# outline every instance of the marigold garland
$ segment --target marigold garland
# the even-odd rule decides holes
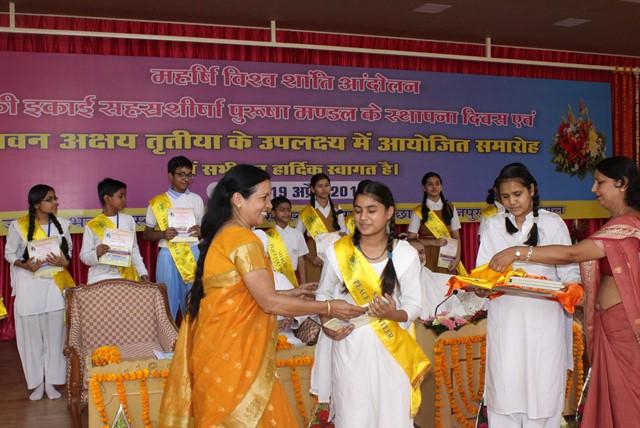
[[[119,398],[125,412],[127,419],[130,420],[128,413],[128,408],[126,400],[126,392],[124,386],[124,381],[133,381],[138,380],[140,384],[140,395],[144,427],[148,428],[152,427],[150,419],[149,402],[147,383],[147,378],[163,378],[163,383],[169,375],[169,370],[143,369],[122,373],[112,373],[94,374],[89,379],[89,388],[97,410],[102,422],[103,428],[109,428],[108,419],[101,389],[102,382],[116,382],[117,389]]]
[[[286,336],[280,335],[279,334],[277,343],[276,348],[277,351],[293,349],[293,345],[289,343]]]
[[[314,356],[295,356],[287,359],[279,359],[275,362],[277,367],[290,367],[290,375],[292,382],[296,404],[296,407],[304,422],[305,427],[308,423],[308,420],[303,400],[301,383],[299,375],[295,367],[312,366],[314,362]],[[278,347],[281,342],[280,338],[284,337],[284,342],[292,347],[294,346],[287,343],[285,336],[279,336],[278,341]]]
[[[108,364],[115,363],[120,363],[121,359],[121,355],[118,347],[114,346],[107,346],[100,346],[93,352],[91,361],[92,361],[93,366],[104,366]]]

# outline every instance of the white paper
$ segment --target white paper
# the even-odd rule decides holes
[[[111,265],[115,266],[128,267],[131,265],[131,258],[134,242],[134,232],[117,229],[106,229],[102,244],[109,246],[109,250],[98,259],[99,263]]]
[[[179,234],[170,241],[173,242],[198,242],[198,238],[190,235],[190,230],[195,224],[195,217],[193,209],[187,208],[170,208],[168,212],[168,227],[176,229]]]
[[[174,354],[173,352],[167,352],[159,351],[154,349],[153,352],[156,359],[172,359]]]
[[[29,257],[34,259],[37,261],[46,261],[48,255],[51,254],[58,256],[62,254],[60,248],[57,238],[54,237],[45,239],[29,241],[28,248]],[[54,274],[63,270],[62,267],[50,265],[45,263],[33,274],[37,277],[50,277]]]
[[[453,238],[445,238],[447,242],[445,246],[439,247],[439,253],[437,266],[443,268],[449,268],[450,264],[455,258],[457,253],[458,245],[458,240]]]
[[[368,324],[372,318],[365,314],[358,317],[347,320],[341,320],[337,318],[333,318],[323,324],[323,326],[332,330],[336,331],[341,328],[346,327],[350,325],[354,325],[354,328],[358,328]]]
[[[328,248],[331,246],[341,238],[340,232],[329,232],[327,233],[323,233],[319,234],[315,237],[316,249],[317,254],[321,257],[323,257]]]

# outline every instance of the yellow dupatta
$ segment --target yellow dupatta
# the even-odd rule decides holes
[[[353,212],[345,217],[345,224],[349,234],[352,235],[354,234],[356,227],[355,218]]]
[[[179,273],[185,283],[192,283],[195,277],[196,261],[191,251],[191,247],[189,243],[181,242],[172,242],[167,240],[168,249]],[[150,200],[150,206],[158,224],[159,230],[164,231],[168,229],[168,211],[172,206],[169,197],[166,193],[161,193]]]
[[[104,214],[102,213],[86,223],[86,224],[98,238],[103,241],[106,229],[116,229],[116,225]],[[133,264],[129,265],[131,266],[125,267],[118,266],[118,269],[122,277],[122,278],[134,281],[139,281],[139,276]]]
[[[315,208],[310,205],[306,205],[300,213],[299,218],[303,223],[310,236],[315,240],[316,236],[322,233],[328,233],[329,231],[317,212]]]
[[[418,217],[428,230],[433,234],[436,239],[447,238],[452,238],[449,230],[445,223],[431,210],[428,213],[428,217],[426,221],[423,221],[422,212],[422,206],[417,206],[413,211]],[[462,275],[466,275],[468,273],[460,261],[456,267],[457,272]]]
[[[385,347],[407,375],[412,386],[411,397],[411,415],[417,414],[421,401],[420,384],[431,364],[413,336],[395,321],[375,318],[370,321],[370,326]],[[338,265],[346,286],[357,305],[363,306],[371,302],[377,294],[381,296],[380,277],[354,245],[350,236],[345,236],[334,244]]]
[[[266,231],[268,238],[268,252],[272,265],[275,270],[284,274],[294,287],[298,287],[298,283],[290,256],[283,239],[274,226]]]
[[[75,287],[75,282],[67,270],[63,268],[63,270],[55,273],[52,277],[57,287],[62,291],[67,288]],[[29,216],[24,216],[17,219],[17,223],[20,231],[23,235],[25,241],[27,241],[29,225]],[[34,226],[33,240],[38,240],[47,239],[48,237],[39,225]]]

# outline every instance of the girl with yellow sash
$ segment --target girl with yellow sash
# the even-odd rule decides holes
[[[53,188],[43,184],[38,184],[30,189],[28,196],[29,210],[28,215],[17,219],[9,227],[5,250],[5,258],[11,266],[11,279],[12,293],[15,297],[14,309],[17,346],[24,372],[28,389],[34,389],[30,396],[30,400],[40,400],[45,392],[50,399],[58,399],[61,395],[53,386],[64,384],[66,363],[63,355],[64,337],[64,301],[62,293],[64,288],[74,286],[73,280],[66,269],[69,264],[71,249],[71,240],[66,219],[56,217],[58,206],[58,199]],[[28,256],[27,242],[56,237],[61,249],[60,255],[50,254],[45,261],[38,261]],[[39,277],[34,274],[45,264],[62,267],[64,269],[48,277]]]
[[[271,267],[260,240],[250,229],[263,223],[270,208],[271,186],[268,173],[252,165],[238,165],[228,171],[216,187],[208,203],[208,209],[202,223],[202,242],[193,286],[189,296],[187,316],[182,323],[160,410],[159,427],[216,427],[223,428],[278,427],[291,428],[297,425],[284,390],[276,377],[277,314],[293,317],[306,314],[323,314],[346,319],[361,315],[365,310],[341,300],[325,302],[307,301],[275,291]]]
[[[347,233],[347,229],[344,221],[344,215],[341,211],[336,209],[331,198],[331,186],[329,177],[323,173],[319,173],[312,176],[310,180],[310,203],[301,210],[299,214],[299,219],[295,229],[307,236],[307,243],[309,251],[305,258],[306,281],[311,282],[315,282],[319,280],[323,263],[323,259],[316,244],[317,235],[335,232]]]
[[[453,273],[461,268],[460,259],[461,255],[460,236],[459,232],[461,226],[456,208],[444,196],[441,176],[434,172],[427,172],[422,179],[423,198],[422,203],[413,210],[408,229],[408,240],[419,239],[425,247],[425,253],[426,259],[425,266],[433,272],[446,273]],[[445,238],[455,238],[458,242],[458,252],[447,268],[438,267],[439,248],[447,244]]]
[[[354,235],[341,238],[326,253],[327,258],[317,293],[318,300],[343,299],[361,306],[368,306],[370,319],[368,323],[357,328],[352,324],[334,330],[324,327],[324,334],[330,338],[328,356],[323,350],[315,354],[321,358],[329,358],[329,365],[323,359],[315,361],[312,384],[318,387],[321,394],[327,387],[330,391],[331,412],[336,428],[413,428],[413,418],[420,406],[420,383],[430,364],[412,334],[412,323],[420,314],[422,303],[420,276],[421,264],[416,250],[407,242],[394,239],[395,230],[393,197],[387,185],[373,181],[358,187],[353,205],[356,224]],[[321,315],[325,324],[331,317]]]
[[[89,266],[87,282],[90,284],[102,280],[116,278],[122,278],[136,281],[141,280],[148,281],[148,273],[139,250],[136,234],[136,223],[132,216],[121,212],[126,206],[126,183],[110,178],[106,178],[98,183],[98,195],[103,207],[101,214],[91,220],[85,225],[80,257],[83,263]],[[131,264],[126,267],[114,266],[100,263],[98,259],[110,249],[103,243],[105,235],[108,229],[117,229],[126,231],[133,234],[133,245],[130,256]]]

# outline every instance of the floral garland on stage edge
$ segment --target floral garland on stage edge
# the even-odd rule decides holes
[[[562,121],[555,133],[551,147],[552,159],[556,170],[583,179],[588,172],[592,171],[597,163],[604,158],[604,134],[596,131],[596,127],[589,117],[588,110],[584,102],[580,100],[577,117],[569,105],[566,117],[562,117]]]
[[[138,380],[140,385],[140,397],[142,409],[143,423],[144,428],[152,428],[150,417],[147,383],[147,378],[162,378],[166,380],[169,374],[169,370],[154,370],[144,369],[121,373],[95,374],[89,378],[89,389],[91,393],[98,413],[101,419],[103,428],[109,428],[108,420],[101,388],[102,382],[116,382],[119,400],[125,412],[127,419],[130,420],[128,413],[128,407],[124,382]]]
[[[303,400],[301,382],[299,374],[296,369],[296,367],[307,366],[312,366],[314,362],[314,356],[295,356],[287,359],[277,359],[276,364],[277,368],[286,367],[290,368],[290,376],[294,392],[294,396],[296,404],[296,408],[303,420],[305,427],[309,422]],[[292,349],[294,346],[288,342],[286,336],[278,336],[278,341],[276,347],[276,351]]]
[[[430,317],[422,321],[422,322],[427,329],[431,330],[438,336],[448,331],[456,331],[468,324],[475,324],[487,317],[487,310],[479,310],[474,315],[462,317],[460,316],[452,316],[445,312],[439,313],[436,318]]]

